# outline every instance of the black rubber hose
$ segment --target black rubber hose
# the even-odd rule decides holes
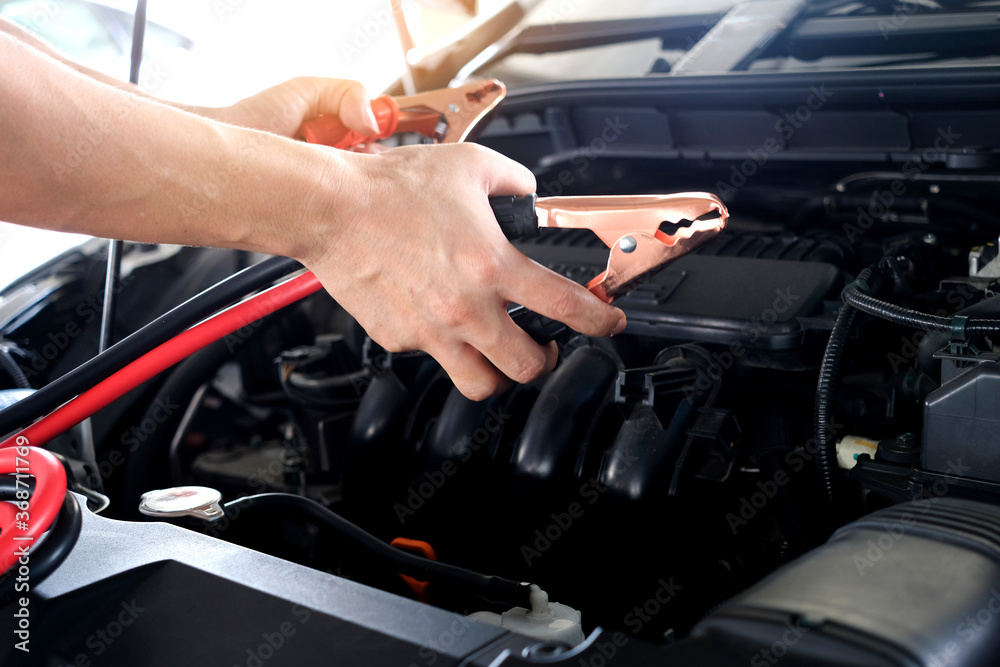
[[[346,406],[356,405],[360,400],[362,393],[361,389],[366,388],[371,382],[374,376],[371,369],[365,368],[360,370],[326,379],[320,382],[316,382],[311,386],[304,386],[296,380],[295,372],[286,377],[285,373],[279,373],[279,379],[283,392],[291,399],[308,407],[319,409],[340,409]]]
[[[75,545],[81,532],[82,522],[82,512],[74,494],[68,491],[55,523],[47,533],[43,542],[31,548],[29,556],[30,574],[30,586],[32,590],[52,573],[65,559]],[[8,599],[19,593],[15,589],[18,579],[14,575],[18,570],[17,564],[0,577],[0,599]]]
[[[970,337],[1000,333],[1000,319],[988,318],[965,318],[957,321],[956,317],[940,316],[923,313],[880,300],[867,293],[867,279],[859,278],[845,288],[842,295],[845,303],[872,316],[905,326],[926,331],[953,334]]]
[[[7,500],[15,500],[17,491],[26,489],[30,494],[33,493],[35,482],[34,477],[29,476],[25,477],[23,475],[19,484],[15,474],[0,474],[0,501]]]
[[[7,373],[18,388],[28,389],[32,388],[30,383],[6,346],[0,345],[0,367]]]
[[[831,506],[836,505],[837,493],[837,461],[833,423],[833,410],[835,406],[837,386],[844,349],[858,311],[850,304],[845,301],[833,327],[823,356],[817,385],[814,414],[814,437],[817,445],[816,458],[824,497]],[[855,282],[866,285],[874,273],[874,267],[868,267],[860,274]]]
[[[207,289],[164,314],[102,353],[32,394],[0,411],[0,436],[10,433],[41,417],[104,379],[154,348],[215,313],[248,295],[302,268],[296,260],[274,256],[237,273]]]
[[[313,500],[297,495],[281,493],[266,493],[241,498],[227,503],[225,509],[231,520],[235,519],[234,510],[238,509],[241,517],[248,510],[271,508],[293,509],[307,516],[319,526],[333,531],[361,547],[374,557],[380,559],[400,572],[420,580],[446,582],[475,593],[487,599],[530,608],[529,594],[530,584],[493,576],[485,575],[456,566],[431,560],[391,546]]]

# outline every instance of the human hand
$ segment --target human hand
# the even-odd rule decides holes
[[[378,134],[379,127],[370,107],[369,98],[363,85],[355,81],[317,77],[299,77],[265,90],[257,94],[242,100],[231,106],[212,110],[209,115],[224,122],[270,132],[287,137],[295,137],[302,123],[323,114],[336,114],[346,126],[367,136]]]
[[[511,380],[524,383],[552,369],[558,356],[556,345],[539,346],[509,318],[505,306],[514,301],[587,335],[604,336],[620,332],[626,322],[623,312],[602,302],[583,287],[535,263],[512,246],[503,235],[488,202],[489,195],[525,195],[535,190],[534,176],[527,169],[479,145],[455,145],[398,147],[376,155],[342,155],[349,168],[339,168],[330,178],[343,178],[340,187],[349,188],[350,196],[338,196],[339,208],[328,210],[329,224],[320,230],[307,255],[299,258],[313,271],[338,302],[359,321],[373,339],[389,351],[422,350],[434,357],[449,374],[459,390],[473,400],[481,400],[507,387]]]

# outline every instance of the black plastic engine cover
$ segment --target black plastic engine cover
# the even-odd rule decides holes
[[[615,302],[627,313],[628,327],[625,333],[663,339],[717,343],[771,351],[791,350],[802,345],[809,318],[822,315],[822,301],[835,295],[841,284],[840,270],[834,265],[820,262],[703,255],[694,254],[682,257]],[[576,237],[566,234],[566,245],[560,243],[558,234],[543,236],[539,242],[518,244],[520,249],[535,260],[574,280],[585,282],[606,269],[607,249],[577,246],[573,241]]]
[[[874,513],[839,530],[828,543],[786,566],[720,609],[695,627],[694,636],[711,644],[726,645],[732,651],[742,643],[744,657],[753,667],[767,665],[834,665],[964,667],[997,665],[1000,643],[1000,508],[967,500],[934,498],[902,504]]]

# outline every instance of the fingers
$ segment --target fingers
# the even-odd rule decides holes
[[[617,335],[625,328],[626,320],[623,311],[604,303],[585,288],[539,265],[515,250],[511,257],[512,266],[501,287],[504,297],[547,317],[563,322],[571,328],[586,335],[599,336]],[[535,192],[535,179],[530,170],[489,150],[487,157],[499,158],[491,163],[492,168],[488,180],[489,193],[493,195],[506,194],[522,195]]]
[[[600,300],[584,287],[536,263],[518,252],[519,257],[514,260],[516,264],[507,284],[509,290],[504,293],[505,297],[542,315],[562,322],[577,332],[592,336],[613,336],[624,330],[626,321],[624,312]]]
[[[549,373],[554,369],[558,359],[558,348],[554,340],[545,345],[539,345],[519,327],[507,318],[507,324],[497,328],[503,331],[496,344],[483,346],[481,350],[487,359],[505,376],[518,383],[526,383]]]
[[[481,401],[510,387],[511,381],[492,364],[484,358],[482,354],[470,345],[459,345],[437,350],[431,349],[427,350],[437,361],[449,376],[457,389],[470,400]]]
[[[367,135],[376,135],[380,132],[378,124],[370,104],[370,99],[364,86],[356,82],[350,82],[343,94],[339,108],[336,112],[344,124],[351,129]]]
[[[369,96],[364,86],[356,81],[337,79],[311,79],[316,94],[314,108],[310,109],[310,117],[326,114],[337,115],[348,128],[367,135],[374,135],[379,133],[378,124],[371,109]]]
[[[525,195],[535,192],[536,182],[533,173],[526,167],[492,150],[477,144],[461,144],[462,147],[475,156],[470,155],[466,160],[478,160],[478,164],[469,165],[470,173],[475,173],[473,169],[479,168],[486,178],[485,186],[489,195]]]

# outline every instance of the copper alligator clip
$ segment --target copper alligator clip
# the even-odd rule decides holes
[[[591,229],[610,249],[607,269],[588,283],[587,288],[598,297],[609,303],[649,277],[670,262],[686,254],[723,231],[728,219],[728,211],[720,199],[710,193],[681,193],[664,195],[594,196],[536,198],[533,194],[526,197],[497,197],[490,200],[501,227],[509,239],[537,236],[539,227],[582,229]]]
[[[323,115],[302,124],[297,139],[345,149],[387,138],[398,132],[415,132],[432,139],[434,143],[458,143],[464,141],[479,122],[501,102],[507,91],[500,81],[490,79],[470,83],[459,87],[434,90],[396,98],[386,95],[374,99],[371,103],[380,131],[378,135],[366,136],[347,128],[335,115]]]
[[[686,254],[722,232],[728,220],[728,211],[720,199],[710,193],[683,193],[664,195],[549,197],[493,197],[489,202],[507,239],[538,236],[540,227],[591,230],[611,249],[606,270],[588,282],[587,288],[599,298],[609,303],[648,278],[672,261]],[[566,332],[566,325],[528,310],[522,306],[515,305],[507,310],[511,318],[535,340],[542,345]]]

